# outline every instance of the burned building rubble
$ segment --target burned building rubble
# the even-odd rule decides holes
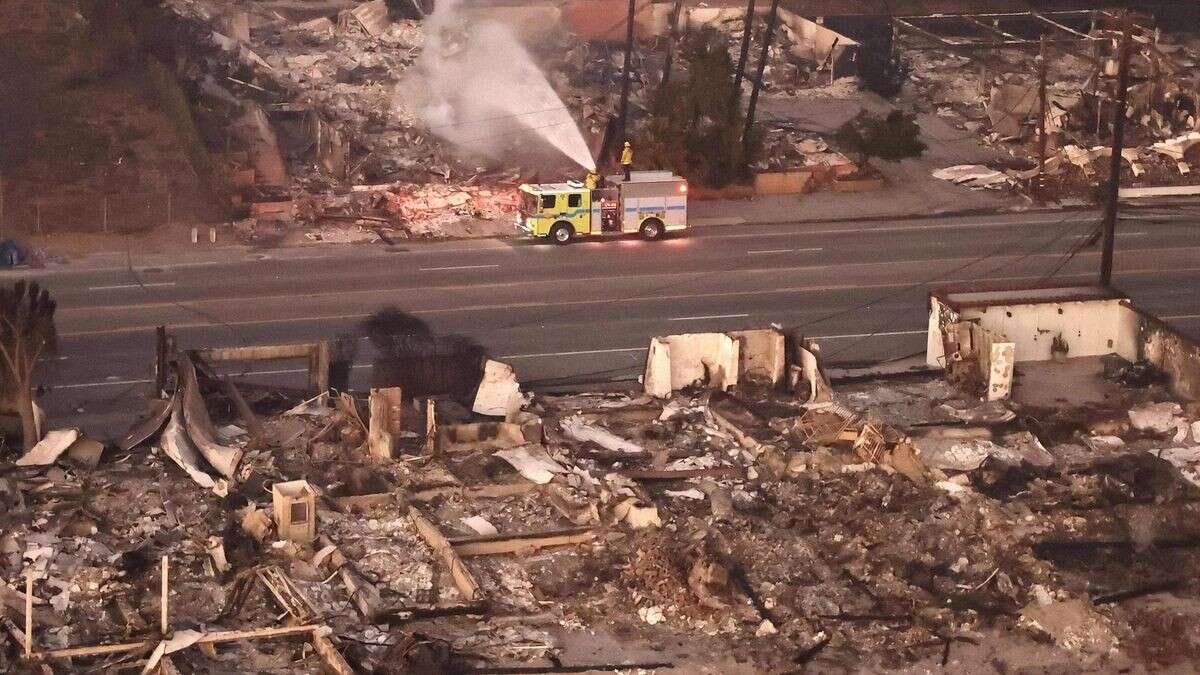
[[[27,455],[5,454],[2,465],[0,665],[5,671],[336,672],[579,672],[587,669],[653,672],[791,672],[799,668],[1008,672],[1033,666],[1100,671],[1190,664],[1196,659],[1197,490],[1200,483],[1200,348],[1111,289],[960,287],[932,293],[927,364],[892,376],[827,368],[811,340],[775,329],[655,337],[637,387],[591,392],[522,391],[512,369],[479,353],[460,365],[476,384],[404,379],[409,394],[382,375],[368,392],[330,390],[330,346],[324,343],[193,350],[161,338],[150,412],[121,439],[101,442],[76,429],[50,431]],[[292,390],[229,380],[221,364],[265,358],[306,359],[309,386]]]
[[[454,4],[453,17],[421,16],[406,3],[339,1],[295,6],[268,1],[166,0],[153,13],[154,56],[185,90],[214,174],[214,185],[223,195],[237,236],[251,241],[344,242],[508,234],[517,203],[515,186],[545,174],[582,176],[585,169],[537,141],[540,133],[577,125],[588,155],[598,155],[617,113],[615,100],[624,62],[620,41],[596,27],[611,25],[611,15],[601,21],[594,5],[480,7]],[[496,38],[491,29],[470,27],[500,25],[505,46],[528,52],[555,103],[570,119],[542,119],[551,110],[510,110],[475,102],[465,111],[453,109],[473,92],[452,92],[456,82],[438,81],[456,70],[430,71],[430,60],[464,58],[473,41]],[[854,89],[857,42],[785,9],[763,73],[764,92],[784,97],[815,88]],[[664,4],[638,11],[631,100],[633,127],[646,116],[663,78],[663,44],[672,27]],[[773,128],[762,168],[849,165],[849,161],[809,133]],[[740,47],[746,12],[727,8],[688,7],[677,16],[677,31],[712,28],[726,35],[733,52]],[[686,63],[675,60],[677,77],[686,77]],[[768,21],[760,7],[756,32]],[[482,100],[495,94],[480,90],[473,98]]]
[[[898,52],[912,65],[912,103],[954,123],[959,129],[1013,155],[1007,166],[952,166],[934,176],[976,188],[1004,189],[1039,182],[1049,199],[1092,198],[1091,186],[1107,175],[1114,117],[1118,106],[1117,77],[1125,19],[1116,12],[1100,10],[897,17],[894,21]],[[1188,194],[1196,182],[1193,172],[1200,162],[1195,153],[1200,131],[1197,105],[1200,88],[1195,66],[1200,50],[1193,33],[1172,31],[1173,26],[1153,27],[1148,17],[1130,17],[1130,79],[1122,178],[1127,198],[1169,194]],[[1045,168],[1039,167],[1039,128],[1045,128]],[[1044,96],[1039,86],[1044,72]]]

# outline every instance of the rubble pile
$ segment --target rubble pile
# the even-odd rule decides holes
[[[262,239],[280,236],[280,227],[298,223],[316,232],[333,227],[385,230],[389,238],[482,234],[510,231],[516,186],[525,176],[513,164],[460,157],[415,115],[421,96],[405,78],[425,43],[422,22],[391,16],[383,0],[328,8],[323,16],[318,9],[278,8],[274,3],[254,2],[234,6],[223,0],[172,0],[164,4],[174,32],[181,38],[179,55],[184,64],[175,71],[198,94],[201,126],[228,126],[220,141],[224,151],[216,158],[235,193],[233,208],[241,213],[238,230],[245,238]],[[567,90],[564,99],[596,128],[602,110]],[[555,72],[554,85],[570,90],[567,75]],[[336,236],[314,236],[309,239],[345,240]],[[359,198],[357,191],[370,192],[372,199]]]
[[[112,669],[167,659],[196,672],[258,672],[283,668],[340,672],[450,672],[559,665],[599,670],[673,668],[676,672],[785,671],[809,664],[824,668],[956,667],[968,672],[1011,671],[1029,660],[1071,671],[1189,663],[1198,656],[1194,640],[1200,406],[1177,401],[1136,363],[1113,372],[1113,396],[1081,408],[1034,409],[1009,400],[988,401],[938,375],[911,375],[831,387],[811,346],[791,350],[782,332],[767,330],[654,338],[641,392],[523,395],[510,368],[486,360],[478,386],[465,396],[407,400],[398,388],[373,389],[366,396],[234,386],[212,369],[212,360],[301,354],[278,346],[160,354],[161,397],[127,437],[106,447],[76,430],[51,431],[32,451],[0,466],[0,574],[5,578],[0,668],[16,668],[24,646],[26,582],[33,594],[31,657],[53,667]]]
[[[939,177],[979,188],[1002,189],[1024,184],[1037,176],[1039,97],[1036,52],[1005,51],[979,52],[975,58],[936,49],[923,42],[903,52],[912,69],[907,101],[919,109],[947,119],[964,132],[1013,155],[1007,166],[950,166]],[[1200,167],[1200,156],[1192,149],[1200,140],[1200,118],[1196,114],[1200,85],[1194,65],[1200,60],[1200,45],[1191,34],[1149,32],[1136,37],[1132,55],[1122,183],[1132,187],[1197,184],[1194,171]],[[1082,43],[1073,50],[1052,48],[1047,63],[1046,121],[1048,157],[1044,183],[1059,197],[1091,197],[1091,186],[1108,174],[1114,99],[1117,35],[1103,42],[1110,55]],[[1078,52],[1090,50],[1099,61],[1092,62]],[[1111,36],[1111,31],[1092,31],[1092,35]]]
[[[784,22],[776,27],[773,41],[768,50],[767,63],[763,71],[763,90],[777,96],[795,95],[798,89],[824,86],[830,84],[827,73],[824,79],[818,78],[816,70],[828,64],[816,63],[800,55],[805,42]],[[711,25],[728,39],[730,57],[734,64],[738,63],[745,27],[745,11],[725,16]],[[746,66],[747,80],[755,72],[761,52],[762,39],[765,28],[765,18],[756,17],[756,24],[752,33],[752,48]]]
[[[839,174],[852,172],[856,169],[853,162],[845,155],[832,149],[823,137],[810,132],[793,129],[788,125],[776,124],[766,130],[763,140],[762,158],[751,165],[756,171],[775,171],[804,168],[820,169],[826,168]]]

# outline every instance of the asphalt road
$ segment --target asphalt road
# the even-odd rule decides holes
[[[928,286],[962,280],[1083,282],[1094,278],[1100,252],[1095,245],[1070,256],[1096,226],[1096,213],[1044,213],[896,221],[703,227],[662,243],[631,240],[583,242],[561,247],[522,240],[490,240],[255,251],[240,249],[151,257],[134,251],[85,266],[67,266],[23,274],[37,277],[58,299],[59,354],[44,372],[49,390],[41,400],[58,421],[80,415],[124,425],[140,409],[151,375],[154,326],[167,325],[184,348],[287,342],[349,334],[359,338],[352,385],[367,386],[375,352],[362,336],[361,321],[373,311],[390,306],[422,317],[435,331],[472,336],[496,357],[515,365],[523,382],[544,384],[632,379],[640,374],[645,347],[653,335],[783,325],[820,338],[829,361],[879,361],[913,354],[923,350]],[[1200,233],[1196,218],[1128,219],[1120,222],[1114,282],[1141,306],[1193,334],[1200,334]],[[303,363],[257,363],[241,376],[277,383],[303,385]]]

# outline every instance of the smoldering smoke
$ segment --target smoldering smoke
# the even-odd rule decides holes
[[[415,100],[417,114],[431,132],[459,148],[467,155],[501,156],[515,147],[546,143],[585,169],[595,169],[595,163],[585,140],[569,110],[509,27],[494,21],[465,21],[458,0],[438,2],[436,10],[427,17],[425,46],[400,91],[405,96]]]

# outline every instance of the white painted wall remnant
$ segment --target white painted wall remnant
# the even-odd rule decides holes
[[[669,396],[672,392],[697,383],[702,384],[710,388],[724,390],[737,384],[739,375],[739,342],[724,333],[693,333],[653,338],[648,352],[643,384],[647,394],[660,398]]]
[[[506,417],[519,411],[524,403],[515,373],[510,365],[489,359],[485,364],[484,373],[471,409],[478,414]]]
[[[992,342],[990,346],[987,399],[990,401],[1008,399],[1012,392],[1015,358],[1015,344],[1010,342]]]
[[[628,453],[644,453],[643,447],[616,434],[598,425],[592,424],[579,415],[575,415],[560,420],[559,425],[564,433],[574,439],[581,442],[591,442],[613,452]]]
[[[16,460],[16,466],[32,466],[53,464],[80,436],[78,429],[72,428],[71,429],[55,430],[49,432],[23,456]]]
[[[752,380],[758,383],[774,386],[780,383],[785,375],[786,365],[785,336],[781,331],[772,328],[755,330],[733,331],[726,334],[738,342],[739,352],[739,380]]]
[[[933,367],[946,367],[946,357],[942,335],[946,316],[956,313],[958,320],[976,323],[999,341],[1013,343],[1015,347],[1014,362],[1050,360],[1052,342],[1055,336],[1061,334],[1070,347],[1070,357],[1095,356],[1115,353],[1131,361],[1137,360],[1140,324],[1137,312],[1126,306],[1122,298],[1110,298],[1059,302],[1055,301],[966,306],[956,311],[934,296],[931,305],[927,344],[927,364]]]
[[[824,403],[832,400],[829,384],[821,369],[819,361],[819,346],[814,342],[809,342],[809,348],[802,347],[798,349],[800,362],[799,371],[801,377],[808,386],[809,397],[806,403]]]

